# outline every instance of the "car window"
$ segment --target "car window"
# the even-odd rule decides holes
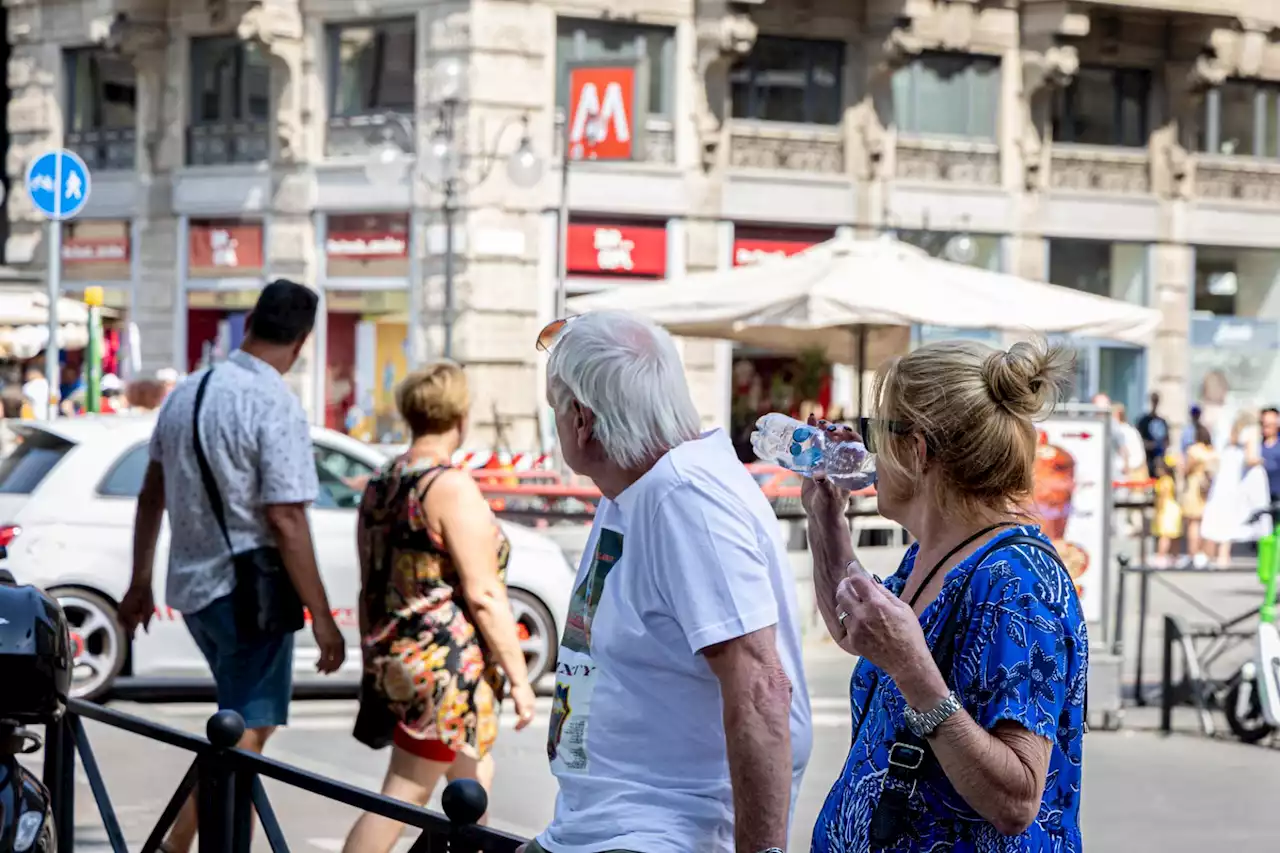
[[[106,496],[137,498],[140,493],[150,460],[148,444],[144,442],[126,451],[113,465],[99,487],[99,493]]]
[[[0,494],[31,495],[46,476],[74,445],[65,439],[39,429],[31,429],[20,432],[22,441],[7,458],[0,462]]]
[[[358,508],[365,486],[370,478],[376,473],[375,469],[362,461],[342,452],[320,444],[314,444],[313,448],[319,487],[319,495],[315,504],[316,508]]]

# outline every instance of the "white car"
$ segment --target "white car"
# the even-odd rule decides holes
[[[73,686],[74,696],[94,698],[105,695],[120,674],[148,678],[209,678],[207,666],[176,611],[164,604],[169,535],[167,516],[158,543],[154,580],[157,610],[149,631],[128,640],[118,622],[116,608],[130,581],[133,527],[136,501],[148,462],[148,444],[155,422],[153,417],[93,416],[42,422],[23,422],[14,428],[23,441],[0,465],[0,544],[8,548],[8,568],[19,582],[35,584],[57,597],[67,614],[77,652]],[[310,511],[320,572],[338,623],[348,642],[346,664],[333,678],[358,682],[361,657],[356,609],[360,575],[355,541],[356,511],[362,493],[346,485],[353,478],[370,475],[383,464],[386,456],[360,442],[333,431],[314,428],[312,434],[321,495]],[[547,537],[524,527],[502,522],[513,548],[507,574],[510,596],[533,683],[552,669],[575,575],[560,548]],[[310,630],[296,635],[295,674],[313,676],[317,652]]]

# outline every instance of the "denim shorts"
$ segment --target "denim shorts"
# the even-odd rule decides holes
[[[215,681],[219,710],[235,710],[244,720],[247,729],[286,725],[292,689],[294,634],[242,641],[237,635],[231,594],[220,598],[193,614],[185,614],[184,619],[189,631],[208,663]]]

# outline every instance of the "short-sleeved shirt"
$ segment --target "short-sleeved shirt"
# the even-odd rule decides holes
[[[553,821],[537,842],[554,853],[589,853],[617,849],[662,853],[731,853],[734,849],[733,794],[729,777],[720,685],[701,650],[776,625],[778,654],[793,687],[790,720],[794,800],[811,748],[811,722],[796,615],[795,582],[773,510],[721,430],[677,446],[614,500],[601,501],[579,571],[558,658],[556,683],[547,753],[560,787]]]
[[[1086,625],[1072,580],[1063,567],[1041,549],[1023,545],[1010,545],[990,552],[984,547],[952,568],[938,597],[920,614],[925,634],[932,648],[970,573],[974,574],[959,608],[952,672],[943,675],[972,718],[987,731],[1003,720],[1013,721],[1053,744],[1041,806],[1033,824],[1019,836],[1003,836],[956,792],[936,761],[927,761],[912,798],[906,836],[892,850],[902,853],[946,850],[958,853],[1079,853],[1083,848],[1079,822],[1088,652]],[[812,853],[863,853],[869,849],[870,818],[881,795],[889,750],[898,732],[906,730],[904,698],[891,677],[865,659],[860,661],[851,679],[854,738],[845,766],[827,799],[813,831]],[[911,546],[898,571],[884,585],[899,597],[914,565],[918,546]],[[1037,527],[1015,527],[992,538],[992,543],[1017,533],[1044,538]],[[981,566],[975,564],[984,552],[988,553]]]
[[[300,402],[274,367],[239,349],[213,370],[200,411],[202,445],[222,494],[231,544],[236,553],[275,543],[262,510],[266,505],[314,502],[319,492],[309,426]],[[166,503],[171,529],[166,603],[183,613],[194,613],[233,590],[234,580],[230,552],[210,508],[194,451],[193,418],[197,390],[206,370],[191,375],[165,399],[150,444],[151,459],[163,465]]]

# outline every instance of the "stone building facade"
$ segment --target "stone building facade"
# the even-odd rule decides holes
[[[1103,390],[1134,405],[1156,388],[1176,413],[1224,377],[1237,403],[1280,400],[1280,7],[1274,0],[482,0],[5,0],[10,46],[7,173],[16,188],[35,154],[61,144],[81,152],[93,170],[93,198],[64,241],[68,288],[103,282],[133,322],[144,369],[191,366],[229,343],[255,288],[276,275],[297,278],[324,293],[323,322],[293,380],[316,421],[350,427],[350,409],[368,416],[404,364],[441,353],[445,279],[442,195],[426,157],[411,157],[401,177],[375,180],[369,152],[385,143],[424,153],[440,128],[440,69],[451,59],[467,83],[454,119],[461,166],[455,229],[455,357],[468,365],[475,387],[474,442],[534,451],[550,437],[532,339],[555,310],[564,61],[644,56],[649,84],[643,158],[623,163],[574,163],[568,178],[570,240],[626,245],[633,279],[728,267],[845,231],[867,236],[890,232],[952,257],[1156,307],[1164,316],[1157,342],[1145,352],[1080,340],[1082,397]],[[726,343],[683,341],[685,363],[708,422],[728,420],[736,355]],[[6,262],[38,270],[44,265],[46,230],[21,191],[9,193]],[[522,189],[495,165],[516,149],[522,118],[547,165],[540,183]],[[574,291],[635,284],[587,254],[567,271]]]

